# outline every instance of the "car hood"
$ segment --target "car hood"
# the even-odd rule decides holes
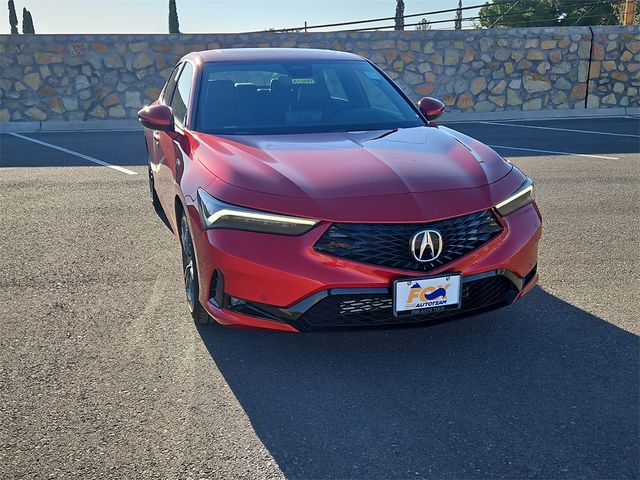
[[[334,222],[418,222],[433,221],[491,208],[516,190],[526,179],[525,175],[480,142],[445,127],[426,127],[393,131],[277,136],[222,137],[194,133],[194,153],[211,176],[207,179],[200,178],[200,186],[225,202],[255,209]]]
[[[433,192],[483,187],[497,181],[509,173],[512,167],[492,150],[481,143],[445,127],[418,127],[398,130],[281,135],[220,136],[196,133],[196,156],[216,178],[230,185],[249,191],[300,199],[337,199]]]

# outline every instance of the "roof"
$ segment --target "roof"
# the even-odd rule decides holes
[[[362,57],[351,53],[331,50],[296,48],[233,48],[229,49],[221,49],[192,52],[183,58],[207,63],[212,62],[237,61],[273,60],[362,60]]]

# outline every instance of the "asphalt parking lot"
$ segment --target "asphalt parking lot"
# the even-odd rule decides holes
[[[384,331],[298,335],[214,326],[195,328],[182,295],[179,247],[148,201],[145,151],[141,132],[0,134],[0,478],[8,478],[382,478],[478,479],[482,478],[635,479],[640,475],[639,462],[639,241],[640,125],[638,118],[456,123],[449,126],[484,141],[535,178],[544,227],[539,266],[541,283],[528,297],[506,309],[432,327]]]

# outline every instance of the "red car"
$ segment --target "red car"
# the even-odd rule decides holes
[[[412,325],[459,317],[508,305],[526,294],[537,282],[537,251],[542,221],[534,200],[533,181],[482,143],[432,121],[444,111],[443,103],[426,97],[415,106],[381,70],[361,56],[336,51],[264,48],[203,51],[189,54],[177,64],[157,101],[139,112],[149,154],[149,184],[154,205],[163,210],[181,245],[186,295],[195,321],[269,328],[288,331],[308,331]]]

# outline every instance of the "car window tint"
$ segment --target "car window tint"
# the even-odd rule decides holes
[[[187,62],[184,67],[178,79],[173,97],[171,101],[171,106],[176,124],[183,127],[186,123],[186,118],[188,111],[189,102],[191,90],[193,73],[193,66]]]
[[[413,127],[425,124],[413,106],[396,89],[393,85],[370,64],[364,60],[324,61],[290,60],[258,61],[213,62],[205,64],[200,88],[195,130],[211,133],[230,134],[265,134],[375,130]]]
[[[162,103],[166,105],[170,105],[175,87],[176,82],[176,78],[181,69],[184,64],[180,64],[175,67],[166,83],[162,93]]]
[[[330,96],[335,99],[347,100],[347,96],[344,88],[335,70],[333,69],[324,69],[323,72],[324,77]]]
[[[368,70],[366,71],[357,71],[358,79],[370,106],[393,112],[399,113],[398,107],[394,104],[389,96],[384,93],[384,88],[389,84],[376,70]]]

